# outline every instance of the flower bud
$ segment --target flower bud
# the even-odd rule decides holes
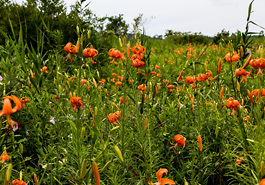
[[[120,47],[122,47],[122,42],[120,37],[119,40]]]
[[[21,143],[20,142],[19,147],[20,153],[23,154],[23,144]],[[1,127],[0,126],[0,128],[1,128]]]
[[[87,159],[84,159],[82,163],[81,170],[80,169],[80,174],[79,178],[82,179],[84,178],[87,166]]]
[[[91,29],[89,30],[87,35],[88,39],[90,39],[91,33]]]
[[[96,162],[93,162],[92,165],[92,169],[94,176],[96,184],[96,185],[100,185],[100,178],[98,168]]]
[[[112,104],[119,112],[120,110],[117,105],[113,102]]]
[[[122,154],[119,148],[117,148],[119,147],[115,145],[114,148],[116,154],[121,161],[124,162]]]
[[[35,185],[38,185],[38,179],[35,173],[34,174],[34,179]]]
[[[104,166],[101,171],[102,172],[103,172],[111,165],[112,161],[113,160],[109,160]]]
[[[77,24],[76,29],[78,36],[79,34],[79,26]]]
[[[86,129],[85,131],[85,127],[82,127],[81,132],[81,136],[80,134],[81,141],[83,141]]]

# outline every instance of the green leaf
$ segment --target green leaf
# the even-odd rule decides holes
[[[247,21],[249,21],[250,17],[250,15],[252,12],[252,3],[255,1],[253,0],[252,1],[249,6],[248,13]]]

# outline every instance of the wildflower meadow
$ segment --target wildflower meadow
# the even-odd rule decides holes
[[[118,36],[109,32],[100,32],[96,29],[76,21],[71,28],[73,34],[66,42],[60,31],[52,30],[44,19],[40,24],[42,29],[35,29],[35,38],[25,38],[25,28],[22,24],[17,31],[10,20],[10,32],[0,31],[4,41],[0,46],[0,94],[2,99],[0,105],[0,184],[25,185],[145,185],[178,185],[224,185],[229,184],[252,185],[265,185],[265,147],[264,130],[265,95],[264,72],[265,67],[264,50],[264,37],[254,37],[255,33],[250,32],[249,25],[254,23],[251,18],[253,0],[249,6],[246,30],[239,31],[226,40],[220,40],[217,44],[210,40],[206,43],[190,42],[177,43],[173,36],[162,39],[147,37],[143,31],[136,27],[133,36],[123,35]]]

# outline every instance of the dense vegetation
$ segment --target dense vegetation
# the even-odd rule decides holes
[[[63,2],[58,0],[50,0],[28,1],[20,6],[5,0],[0,0],[0,94],[3,99],[0,106],[0,153],[0,183],[9,184],[42,184],[46,185],[59,184],[145,184],[158,182],[156,184],[221,184],[259,184],[265,176],[264,135],[264,109],[265,103],[264,74],[265,64],[263,43],[264,39],[262,35],[255,37],[248,29],[248,25],[253,23],[250,18],[252,1],[248,14],[246,30],[232,34],[224,30],[212,38],[203,36],[199,33],[184,33],[167,30],[164,39],[160,36],[150,37],[144,35],[140,29],[142,14],[135,18],[134,28],[129,32],[129,26],[123,19],[123,15],[99,18],[94,15],[85,1],[76,2],[68,13]]]

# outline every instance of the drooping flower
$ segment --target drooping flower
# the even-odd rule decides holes
[[[174,147],[179,146],[183,146],[184,149],[185,145],[186,138],[179,134],[178,134],[174,136],[174,141],[175,139],[176,144],[169,143],[172,145],[174,145]]]
[[[118,125],[118,119],[120,118],[121,114],[121,112],[119,111],[114,112],[116,113],[111,113],[108,115],[107,116],[109,120],[109,121],[107,122],[112,123],[116,125]]]
[[[158,170],[156,174],[157,178],[157,181],[159,182],[153,183],[147,183],[150,185],[174,185],[175,183],[174,181],[170,179],[162,178],[162,177],[165,172],[167,176],[168,170],[166,168],[162,168]]]
[[[235,75],[235,76],[239,77],[237,76],[243,76],[245,78],[251,73],[244,70],[246,69],[240,68],[238,68],[237,70],[236,68]]]
[[[5,161],[9,161],[9,156],[5,150],[0,157],[0,159],[4,164]]]
[[[145,84],[142,84],[137,87],[137,88],[142,91],[145,91],[147,88]]]
[[[256,97],[256,101],[257,101],[259,97],[260,89],[255,89],[250,93]],[[261,95],[262,97],[265,96],[265,89],[263,88],[262,87]]]
[[[227,62],[231,62],[231,58],[233,63],[234,62],[235,62],[239,60],[240,58],[239,54],[236,53],[238,52],[234,52],[233,56],[231,56],[231,53],[227,53],[225,57],[225,58]]]
[[[195,76],[186,76],[185,80],[186,82],[187,83],[192,84],[197,81],[196,80]]]
[[[90,48],[85,48],[83,51],[83,56],[87,58],[88,56],[93,63],[94,63],[93,58],[98,55],[98,51],[96,49],[95,50],[91,44]]]
[[[65,45],[64,50],[64,52],[65,50],[68,54],[66,58],[66,62],[68,59],[73,62],[72,58],[71,60],[71,55],[69,54],[76,54],[77,53],[77,49],[75,45],[74,45],[70,42],[69,42]]]
[[[7,96],[2,98],[4,99],[3,108],[1,112],[0,110],[0,116],[5,115],[6,115],[6,119],[8,124],[13,128],[14,123],[15,124],[19,124],[11,119],[11,115],[10,114],[14,113],[21,109],[22,107],[20,99],[13,95],[12,96]],[[16,105],[13,109],[10,101],[10,99],[14,101]]]
[[[81,83],[81,85],[88,83],[87,82],[87,80],[86,79],[82,79],[80,83]]]
[[[73,97],[72,93],[69,94],[70,98],[70,102],[74,110],[83,108],[83,104],[81,100],[81,97]]]
[[[132,48],[132,52],[135,54],[139,54],[145,52],[145,48],[141,45],[138,45],[138,43],[135,44],[137,45]]]
[[[236,108],[240,108],[241,105],[240,104],[238,101],[239,100],[234,100],[233,96],[232,98],[231,96],[227,101],[226,99],[225,105],[226,107],[231,109],[233,112],[231,113],[232,115],[236,113],[234,112],[238,109]]]
[[[110,63],[110,64],[115,63],[113,64],[118,65],[115,61],[115,59],[122,59],[124,57],[124,53],[122,53],[115,48],[111,48],[108,53],[110,57],[114,58],[113,59]]]
[[[43,69],[42,67],[41,72],[45,72],[48,68],[47,66],[43,66]]]

